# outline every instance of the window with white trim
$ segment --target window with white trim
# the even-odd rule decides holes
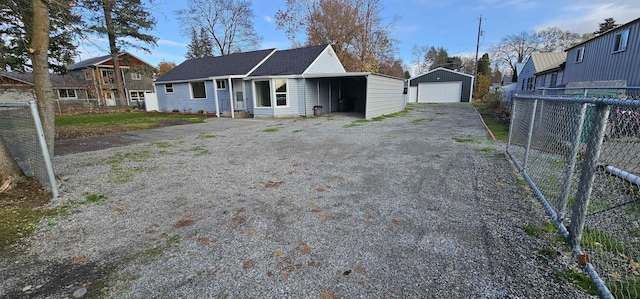
[[[144,100],[144,91],[130,91],[130,96],[131,102],[143,102]]]
[[[78,98],[74,89],[59,89],[58,91],[59,99],[73,99]]]
[[[85,79],[87,80],[91,80],[95,79],[93,77],[93,70],[91,69],[85,69],[84,71]]]
[[[190,82],[191,95],[193,99],[199,99],[206,98],[206,94],[205,83],[204,81],[200,81],[198,82]]]
[[[579,63],[583,61],[585,48],[583,47],[581,47],[577,49],[576,60],[575,58],[575,63]]]
[[[137,73],[131,73],[131,76],[132,80],[141,80],[142,78],[141,74]]]
[[[224,80],[216,80],[216,85],[218,90],[226,90],[226,82],[228,81]]]
[[[113,70],[109,69],[104,69],[102,70],[101,71],[102,79],[102,83],[105,84],[115,84],[115,74]]]
[[[287,106],[288,103],[287,98],[287,80],[285,79],[278,79],[274,80],[275,93],[276,101],[276,106]]]
[[[616,52],[620,52],[626,50],[627,45],[629,36],[629,33],[630,29],[628,28],[624,30],[615,34],[614,39],[614,50],[613,48],[614,53]]]
[[[165,93],[173,93],[174,91],[173,84],[171,83],[168,83],[164,84],[165,89]]]
[[[267,81],[255,81],[254,84],[255,100],[256,98],[255,105],[257,107],[272,107],[271,100],[271,92],[270,83],[267,79]]]

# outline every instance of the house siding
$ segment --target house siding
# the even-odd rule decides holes
[[[306,74],[317,73],[345,73],[345,70],[334,52],[329,46],[318,57],[307,69],[304,73]]]
[[[473,77],[461,74],[446,70],[436,70],[429,73],[419,76],[415,78],[411,79],[410,86],[418,86],[419,83],[446,82],[450,82],[461,81],[462,83],[461,99],[459,100],[462,102],[470,102],[470,94],[472,86],[472,81]]]
[[[319,105],[318,98],[318,87],[319,79],[307,79],[305,83],[305,93],[306,99],[305,103],[306,115],[310,116],[314,114],[313,107]]]
[[[369,75],[367,78],[367,88],[366,95],[367,101],[365,111],[365,118],[370,119],[382,115],[394,113],[403,110],[403,97],[404,81],[400,79],[395,79],[377,75]]]
[[[531,78],[535,78],[535,72],[536,74],[535,66],[532,59],[530,57],[524,65],[518,77],[517,85],[516,90],[519,91],[527,90],[527,88],[526,84],[528,79]]]
[[[169,94],[165,92],[164,84],[156,84],[156,87],[158,99],[158,105],[161,111],[171,111],[177,108],[181,112],[195,112],[202,110],[208,113],[215,113],[215,102],[213,90],[213,85],[212,81],[205,81],[206,94],[207,98],[203,99],[190,99],[190,88],[189,83],[173,83],[174,92]]]
[[[640,58],[640,21],[637,21],[615,29],[610,32],[568,50],[567,53],[567,61],[563,80],[563,84],[578,82],[626,80],[628,86],[640,86]],[[626,50],[621,52],[613,53],[615,38],[615,34],[620,32],[626,28],[630,29]],[[582,62],[575,63],[578,50],[584,46],[584,56]]]

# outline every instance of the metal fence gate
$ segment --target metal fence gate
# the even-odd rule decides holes
[[[540,95],[515,95],[513,103],[507,153],[533,189],[576,257],[576,267],[585,271],[597,286],[602,296],[606,298],[638,298],[640,294],[640,159],[640,99],[570,97],[565,94],[556,96]]]

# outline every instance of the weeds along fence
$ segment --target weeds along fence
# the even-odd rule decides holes
[[[640,298],[640,99],[638,89],[618,89],[604,88],[594,91],[557,90],[531,95],[515,94],[513,100],[507,153],[533,189],[576,257],[575,271],[582,271],[590,277],[604,298]]]
[[[4,141],[13,157],[26,175],[38,178],[42,185],[50,191],[53,197],[58,197],[58,187],[55,178],[52,164],[45,138],[36,103],[34,100],[27,103],[0,103],[0,136]]]

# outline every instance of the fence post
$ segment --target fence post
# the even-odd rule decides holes
[[[508,136],[508,139],[506,147],[506,151],[509,152],[510,152],[510,148],[512,137],[514,124],[515,116],[516,104],[516,100],[514,96],[512,99],[510,118],[510,124]]]
[[[569,244],[574,248],[579,248],[590,197],[592,191],[602,144],[604,137],[606,126],[610,111],[610,106],[605,104],[596,104],[594,117],[585,154],[585,159],[582,164],[582,170],[576,196],[576,203],[572,211],[570,228],[569,233]]]
[[[52,197],[56,198],[59,194],[54,172],[45,137],[36,102],[32,100],[33,101],[29,101],[29,105],[33,118],[38,141],[40,146],[44,161],[51,189]]]
[[[535,117],[536,113],[538,100],[536,98],[533,103],[533,107],[530,121],[528,131],[527,142],[525,151],[524,155],[523,168],[526,172],[528,161],[528,155],[529,155],[532,138],[535,121]]]
[[[580,107],[579,117],[576,124],[575,135],[572,141],[572,145],[566,170],[565,171],[565,182],[558,211],[559,221],[562,222],[565,220],[566,212],[566,208],[568,201],[572,184],[573,173],[575,169],[575,165],[577,161],[577,157],[581,142],[583,126],[586,115],[587,108],[587,104],[583,103]]]

